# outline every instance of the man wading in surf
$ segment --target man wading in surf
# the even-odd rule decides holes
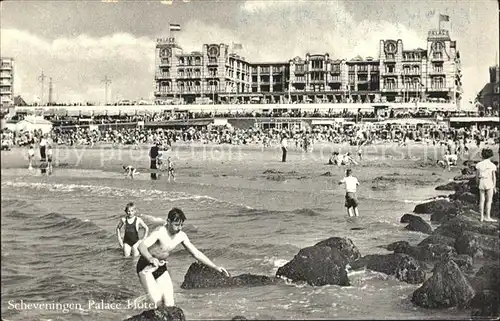
[[[185,215],[182,210],[175,208],[169,211],[166,224],[153,231],[144,241],[140,243],[138,248],[141,255],[137,263],[136,270],[142,286],[157,307],[163,303],[164,306],[174,306],[173,285],[167,267],[165,260],[174,249],[181,243],[194,258],[209,267],[229,277],[230,275],[224,268],[217,266],[193,245],[186,234],[181,230],[186,219]]]

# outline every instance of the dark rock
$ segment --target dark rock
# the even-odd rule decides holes
[[[458,194],[457,192],[455,195],[455,199],[463,203],[468,204],[474,204],[474,205],[478,203],[478,198],[475,194],[468,192]]]
[[[456,188],[460,183],[453,181],[451,181],[444,185],[440,185],[435,188],[435,190],[442,190],[451,191],[455,191]]]
[[[455,181],[469,181],[471,179],[475,178],[475,173],[471,173],[473,174],[464,174],[456,176],[452,179]],[[462,171],[463,173],[463,170]]]
[[[420,242],[417,246],[421,246],[431,244],[438,244],[452,246],[454,247],[455,242],[455,238],[446,236],[439,234],[432,234]]]
[[[345,238],[333,237],[319,242],[313,246],[302,249],[299,252],[290,262],[279,268],[276,274],[277,277],[283,276],[294,281],[305,281],[311,285],[324,285],[329,284],[346,285],[350,284],[347,276],[346,265],[352,263],[361,256],[359,251],[349,238]]]
[[[352,264],[352,268],[356,270],[365,267],[370,270],[371,270],[395,276],[399,280],[412,284],[417,284],[422,283],[425,279],[426,275],[418,261],[408,255],[397,253],[392,254],[382,255],[367,255],[356,261]]]
[[[249,274],[243,274],[232,277],[227,277],[222,273],[220,273],[200,263],[196,262],[191,264],[184,278],[184,281],[180,287],[184,289],[205,288],[238,287],[259,286],[275,284],[283,281],[273,277]]]
[[[412,302],[418,306],[429,308],[466,307],[475,294],[474,290],[456,263],[451,260],[447,260],[438,263],[435,268],[434,273],[431,277],[424,282],[420,288],[413,292]]]
[[[440,226],[434,230],[434,233],[450,237],[456,238],[458,237],[467,231],[488,235],[499,236],[498,225],[492,223],[480,222],[477,218],[473,218],[466,215],[459,215],[443,223]]]
[[[398,241],[393,243],[392,243],[386,246],[385,248],[389,251],[396,251],[397,249],[406,248],[410,246],[410,244],[406,241]],[[400,252],[399,249],[398,252]]]
[[[324,173],[319,176],[325,176],[329,177],[333,176],[331,172],[329,171],[328,171]]]
[[[333,284],[345,286],[350,285],[346,270],[347,260],[339,250],[328,246],[312,246],[301,249],[297,255],[290,261],[286,264],[278,269],[276,273],[276,277],[285,277],[293,281],[306,281],[309,285],[318,286],[329,284]]]
[[[279,174],[275,175],[270,175],[266,177],[267,180],[280,181],[285,181],[286,179],[287,178],[283,175]]]
[[[420,246],[402,246],[395,248],[394,252],[406,254],[420,261],[429,262],[433,262],[453,257],[457,255],[456,251],[454,247],[443,244],[427,244]]]
[[[467,160],[465,161],[464,161],[463,165],[467,168],[475,168],[475,166],[478,162],[479,161],[471,160]]]
[[[483,265],[471,280],[471,284],[476,291],[476,292],[480,292],[484,290],[500,291],[500,264],[496,263],[496,264]]]
[[[462,272],[467,273],[471,272],[472,271],[473,261],[472,257],[468,256],[470,255],[461,254],[454,257],[452,259],[457,265],[461,270]]]
[[[355,231],[360,230],[365,230],[365,228],[361,227],[354,227],[349,230],[351,230]]]
[[[500,296],[499,292],[494,291],[490,290],[485,290],[476,294],[468,305],[472,309],[471,313],[472,317],[498,317],[500,314]]]
[[[262,173],[265,174],[283,174],[283,172],[277,170],[271,169],[267,169],[269,170],[266,170]]]
[[[412,231],[416,231],[421,232],[427,234],[431,234],[432,232],[432,228],[428,223],[424,221],[422,217],[417,216],[413,216],[412,218],[411,216],[409,223],[405,228],[406,229]]]
[[[138,315],[129,318],[123,321],[186,321],[183,310],[175,306],[173,307],[164,307],[156,309],[145,311]]]
[[[475,233],[466,231],[456,239],[455,246],[457,253],[470,255],[472,257],[481,257],[493,259],[500,259],[500,240],[497,236],[493,236]]]
[[[441,216],[455,215],[460,210],[455,202],[451,202],[445,199],[440,199],[432,201],[416,205],[414,209],[414,213],[421,214],[438,214]]]
[[[413,214],[407,213],[403,215],[400,220],[401,223],[409,223],[412,218],[414,217],[418,217],[418,216]]]
[[[325,240],[318,242],[313,246],[327,246],[333,248],[337,250],[347,259],[347,263],[351,263],[360,258],[361,256],[360,252],[350,239],[346,238],[332,237]]]
[[[243,320],[248,320],[246,317],[242,316],[236,316],[231,319],[232,320],[236,321]]]

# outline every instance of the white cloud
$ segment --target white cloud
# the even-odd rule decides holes
[[[85,35],[80,35],[74,38],[60,38],[50,41],[21,30],[11,29],[1,29],[2,45],[2,56],[10,56],[15,57],[15,94],[21,94],[29,100],[33,97],[41,95],[41,85],[37,79],[42,71],[54,80],[54,97],[63,102],[76,101],[104,101],[104,86],[101,82],[105,75],[112,79],[111,87],[116,87],[115,92],[123,99],[134,99],[140,97],[149,98],[153,92],[154,56],[154,40],[143,37],[136,37],[130,34],[118,33],[112,35],[96,38]],[[48,78],[46,79],[44,94],[44,100],[48,99]]]

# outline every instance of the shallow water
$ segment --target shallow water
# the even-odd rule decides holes
[[[127,302],[145,302],[132,259],[122,258],[114,230],[127,202],[134,201],[149,227],[161,224],[168,210],[175,206],[184,210],[187,216],[185,230],[193,243],[217,264],[226,267],[231,274],[252,273],[271,276],[302,248],[332,236],[349,237],[363,254],[386,253],[378,246],[401,240],[419,243],[426,235],[406,231],[399,221],[402,214],[412,211],[416,203],[439,194],[430,186],[402,184],[389,190],[360,189],[360,219],[348,219],[343,208],[343,192],[330,177],[292,179],[272,181],[261,175],[216,175],[212,173],[180,174],[177,183],[167,183],[164,178],[153,182],[147,175],[140,175],[134,180],[124,179],[120,173],[109,168],[91,169],[57,168],[51,177],[43,177],[19,168],[2,169],[2,316],[11,320],[119,320],[141,312],[142,306],[126,308]],[[194,259],[182,248],[170,256],[169,269],[173,278],[176,304],[183,309],[188,320],[229,318],[240,314],[248,318],[307,319],[353,318],[360,319],[390,319],[463,318],[466,313],[452,309],[436,311],[417,308],[410,303],[411,294],[418,286],[400,282],[383,274],[370,271],[351,272],[349,276],[352,285],[348,287],[331,286],[313,287],[303,284],[285,284],[261,287],[197,290],[179,289],[185,273]],[[17,310],[11,306],[21,300],[26,303],[73,303],[68,312],[48,307]],[[378,167],[359,168],[359,180],[367,187],[383,170]],[[123,304],[120,308],[88,306],[89,301]],[[423,175],[421,169],[399,171],[412,179]],[[264,162],[262,168],[273,168]],[[363,230],[350,230],[360,226]]]

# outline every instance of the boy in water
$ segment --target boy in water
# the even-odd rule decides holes
[[[131,202],[126,205],[125,210],[126,216],[121,218],[118,224],[116,231],[119,243],[125,257],[129,257],[132,254],[134,257],[139,255],[138,247],[139,243],[147,237],[149,231],[148,227],[141,218],[135,216],[136,212],[134,203]],[[142,239],[139,238],[139,230],[141,226],[145,231]],[[125,225],[123,240],[121,234],[121,228]]]
[[[136,176],[135,175],[139,173],[133,166],[129,165],[127,166],[123,166],[124,174],[132,179]]]
[[[29,165],[28,169],[31,170],[34,168],[32,167],[35,154],[34,146],[31,144],[28,150],[28,157]]]
[[[46,153],[47,159],[47,166],[48,174],[50,174],[52,173],[53,165],[52,167],[53,155],[53,151],[51,146],[49,145],[48,144]]]
[[[171,252],[180,244],[197,260],[209,267],[229,277],[230,275],[224,268],[217,266],[193,245],[186,234],[182,230],[183,225],[186,217],[182,210],[174,208],[169,211],[166,224],[153,231],[144,241],[140,243],[138,248],[141,255],[137,263],[136,270],[142,286],[157,307],[163,303],[164,306],[174,306],[173,286],[165,261]]]
[[[338,185],[345,184],[346,193],[345,198],[345,206],[347,209],[347,213],[349,217],[355,216],[359,216],[358,207],[358,202],[356,196],[357,187],[359,184],[357,178],[352,176],[352,172],[351,168],[346,170],[346,175],[343,179],[338,182]],[[352,215],[351,212],[351,207],[352,209]]]
[[[175,172],[174,170],[173,163],[170,156],[167,159],[167,170],[168,180],[170,183],[170,179],[172,176],[174,183],[175,181]]]

